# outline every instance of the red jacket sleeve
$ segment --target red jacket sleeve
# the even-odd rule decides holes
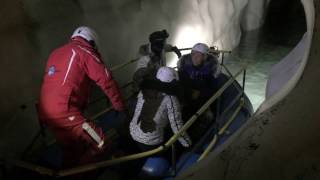
[[[111,71],[106,67],[101,59],[96,55],[92,53],[88,52],[87,51],[88,54],[88,58],[84,59],[84,63],[87,75],[100,87],[109,98],[115,110],[120,111],[124,110],[125,106],[124,107],[124,102],[119,89],[118,85],[114,79],[113,79]]]

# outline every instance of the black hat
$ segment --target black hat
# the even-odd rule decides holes
[[[149,40],[151,43],[159,41],[163,41],[169,37],[169,34],[168,33],[165,29],[161,31],[156,31],[150,34],[149,36]]]

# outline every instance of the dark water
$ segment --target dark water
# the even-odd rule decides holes
[[[258,108],[265,98],[265,91],[268,75],[273,65],[280,61],[284,57],[292,50],[302,37],[306,30],[306,26],[302,6],[301,4],[294,4],[289,10],[288,14],[281,12],[282,4],[278,4],[281,2],[271,1],[269,13],[266,18],[265,25],[261,28],[257,30],[243,33],[239,46],[233,50],[232,55],[226,58],[226,66],[234,73],[239,70],[241,65],[248,62],[247,74],[246,78],[245,91],[252,102],[255,110]],[[242,82],[242,76],[236,79]],[[234,56],[239,57],[239,58],[232,57]]]

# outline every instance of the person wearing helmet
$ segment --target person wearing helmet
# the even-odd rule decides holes
[[[51,130],[55,136],[58,143],[62,145],[64,156],[64,165],[67,166],[95,161],[97,157],[105,151],[110,141],[102,131],[102,129],[96,126],[95,123],[87,121],[83,114],[85,108],[88,101],[89,94],[93,81],[97,84],[109,98],[113,106],[116,111],[123,111],[125,108],[124,102],[116,82],[113,78],[111,72],[105,65],[97,49],[98,36],[90,27],[83,26],[76,29],[72,35],[70,42],[54,50],[50,55],[47,62],[42,84],[38,107],[39,118],[43,124]]]
[[[164,143],[165,139],[165,128],[169,122],[173,133],[177,133],[183,126],[183,122],[181,116],[181,109],[180,104],[176,96],[169,95],[155,90],[141,90],[138,95],[138,99],[133,117],[129,127],[131,136],[138,145],[142,151],[150,150]],[[162,67],[157,71],[156,78],[162,82],[170,83],[178,80],[178,76],[177,72],[173,69],[168,67]],[[191,141],[186,132],[185,134],[178,139],[182,146],[187,147],[191,146]]]
[[[219,64],[217,58],[214,56],[209,54],[209,48],[206,44],[202,43],[198,43],[194,45],[190,54],[185,55],[179,60],[177,65],[180,79],[182,83],[185,90],[185,104],[183,113],[186,120],[191,116],[212,96],[215,91],[215,79],[219,76],[218,68]],[[193,132],[190,134],[193,140],[200,138],[201,133],[195,133],[195,131],[203,129],[204,128],[191,128]],[[213,112],[209,109],[206,114],[208,121],[203,120],[210,123],[210,119],[213,119]],[[194,136],[193,134],[198,134]],[[208,127],[207,125],[204,126]]]

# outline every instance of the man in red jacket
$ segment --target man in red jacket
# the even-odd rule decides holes
[[[74,32],[69,43],[53,51],[50,56],[47,63],[41,91],[38,110],[40,119],[54,134],[57,140],[63,147],[64,159],[64,165],[77,165],[95,161],[99,155],[103,154],[110,140],[107,140],[101,128],[97,127],[93,122],[88,122],[82,114],[88,101],[89,94],[93,81],[100,87],[109,98],[115,110],[120,111],[124,110],[124,103],[117,84],[113,78],[111,72],[104,64],[96,47],[97,41],[97,36],[95,32],[88,27],[79,27]]]

